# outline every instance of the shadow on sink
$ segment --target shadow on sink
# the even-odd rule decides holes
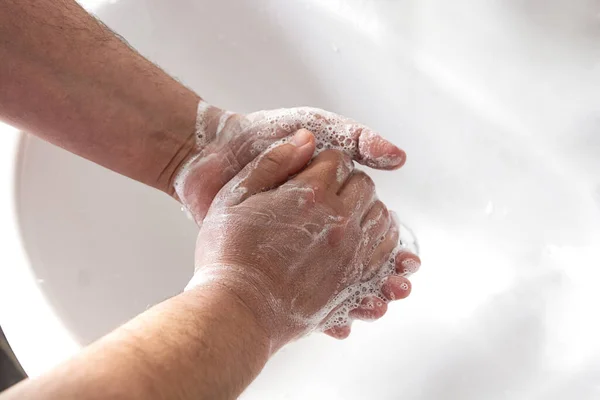
[[[1,392],[27,377],[13,353],[5,338],[5,337],[0,327],[0,392]]]

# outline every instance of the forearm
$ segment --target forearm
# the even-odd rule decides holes
[[[72,0],[3,0],[0,4],[0,105],[0,119],[106,167],[172,194],[172,181],[179,166],[194,149],[196,108],[199,100],[198,96],[137,53]]]
[[[218,289],[196,289],[173,298],[151,309],[83,351],[75,358],[48,374],[37,379],[23,382],[7,392],[1,400],[24,399],[33,398],[47,400],[90,399],[141,399],[145,400],[180,399],[235,399],[262,369],[269,355],[268,341],[244,306],[234,297]]]

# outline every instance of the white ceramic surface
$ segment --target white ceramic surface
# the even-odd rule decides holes
[[[145,55],[215,104],[240,111],[311,104],[347,115],[376,128],[403,147],[409,155],[406,167],[397,173],[374,173],[380,197],[412,227],[419,238],[424,266],[414,278],[414,292],[408,300],[392,305],[384,319],[373,324],[355,323],[352,336],[342,343],[318,334],[290,345],[278,354],[242,397],[246,399],[597,399],[600,395],[600,293],[597,288],[600,268],[600,0],[547,1],[345,0],[182,0],[176,3],[157,0],[84,1],[85,5]],[[147,307],[181,290],[191,275],[195,229],[175,203],[163,195],[32,138],[0,134],[0,236],[4,244],[0,257],[0,322],[25,369],[35,376]]]

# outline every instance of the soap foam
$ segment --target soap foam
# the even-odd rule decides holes
[[[396,257],[399,253],[406,252],[412,253],[418,255],[418,246],[414,234],[398,220],[397,216],[394,212],[390,212],[391,217],[401,233],[401,237],[398,245],[392,252],[388,259],[372,278],[365,282],[355,284],[345,289],[341,292],[326,306],[321,314],[326,320],[317,328],[323,332],[336,327],[351,326],[353,319],[350,315],[350,312],[360,307],[364,308],[361,304],[364,299],[372,297],[376,298],[383,303],[387,303],[391,300],[395,300],[395,296],[392,291],[389,301],[382,292],[381,289],[387,277],[394,275],[409,277],[419,269],[419,265],[413,258],[406,258],[400,263],[404,270],[400,273],[397,272],[395,263]],[[408,284],[402,283],[400,287],[403,290],[409,290]],[[376,247],[383,239],[382,237],[375,246]]]
[[[403,247],[399,246],[391,253],[390,257],[378,272],[370,280],[352,285],[348,287],[338,294],[325,308],[325,310],[330,310],[326,315],[335,310],[318,329],[325,331],[337,327],[347,326],[351,325],[353,320],[350,316],[350,312],[360,307],[364,299],[373,297],[382,303],[390,302],[382,292],[381,288],[387,277],[393,275],[398,275],[408,277],[411,273],[406,271],[399,275],[396,271],[395,259],[397,254],[407,250]],[[400,288],[408,291],[408,285],[404,282]]]
[[[327,149],[336,149],[344,152],[357,162],[373,167],[386,168],[397,166],[403,161],[401,157],[387,154],[380,155],[383,146],[388,145],[386,141],[367,127],[353,120],[328,111],[312,107],[298,107],[259,111],[245,115],[224,111],[202,100],[198,103],[196,125],[196,152],[185,161],[177,173],[174,186],[181,201],[186,204],[183,187],[192,170],[194,174],[215,175],[215,180],[224,175],[221,171],[214,171],[213,164],[205,162],[207,157],[215,156],[223,157],[228,153],[237,159],[231,165],[238,168],[232,172],[234,176],[249,162],[272,145],[284,143],[290,135],[302,128],[308,129],[314,134],[316,147],[315,155]],[[191,210],[199,224],[207,210]],[[202,203],[203,208],[209,205]],[[337,174],[340,180],[342,174]]]
[[[187,161],[180,170],[175,181],[175,189],[184,205],[190,203],[182,196],[186,179],[190,173],[206,173],[202,167],[213,157],[219,157],[216,153],[206,153],[214,147],[219,150],[230,145],[230,153],[236,155],[245,149],[253,158],[267,150],[288,142],[291,134],[304,127],[315,135],[316,150],[314,156],[327,149],[336,149],[344,152],[357,161],[367,165],[381,168],[397,166],[403,161],[400,157],[386,154],[380,156],[381,148],[386,142],[378,135],[365,126],[352,120],[318,108],[306,107],[260,111],[243,116],[220,110],[202,101],[198,105],[196,132],[198,152]],[[360,307],[369,307],[369,303],[360,305],[365,298],[373,297],[381,304],[389,302],[380,289],[387,277],[392,275],[408,276],[418,270],[418,265],[413,259],[406,259],[401,263],[403,270],[399,275],[396,271],[395,260],[397,254],[404,251],[418,254],[418,246],[414,237],[406,228],[402,226],[399,244],[381,268],[368,280],[342,288],[327,304],[323,309],[307,321],[305,317],[296,316],[311,330],[323,330],[350,325],[353,322],[349,312]],[[313,239],[317,241],[322,240],[330,233],[327,228],[314,233]],[[307,197],[298,195],[294,200],[299,208],[305,207]],[[349,273],[361,273],[366,266],[360,264],[348,269]],[[344,178],[344,170],[339,166],[336,172],[336,179],[341,182]],[[239,185],[232,188],[231,196],[238,197],[246,195],[241,191],[236,191]],[[310,235],[311,230],[306,227],[296,227]],[[196,222],[201,223],[202,212],[197,214]],[[383,238],[376,240],[374,247],[380,244]],[[408,290],[408,284],[403,284],[402,290]],[[364,239],[362,246],[369,241]]]

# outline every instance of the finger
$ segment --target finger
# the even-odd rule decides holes
[[[298,181],[309,184],[315,188],[337,193],[349,177],[353,170],[353,165],[350,156],[342,152],[334,150],[326,150],[317,155],[308,167],[296,176],[292,181]]]
[[[377,241],[380,241],[383,236],[387,231],[390,225],[391,221],[387,207],[380,200],[376,200],[372,205],[363,218],[361,222],[361,227],[365,240],[367,240],[366,244],[369,249],[374,248]]]
[[[355,319],[358,319],[366,321],[371,321],[376,320],[382,317],[386,313],[387,309],[387,304],[382,300],[374,296],[366,296],[361,302],[357,308],[349,312],[349,316]]]
[[[253,195],[272,188],[288,180],[289,177],[297,173],[310,161],[315,149],[314,138],[311,132],[301,129],[287,143],[279,145],[265,151],[254,160],[243,168],[241,172],[228,182],[219,193],[216,200],[231,205],[239,204],[249,197]]]
[[[373,168],[387,170],[400,168],[405,163],[406,157],[405,152],[369,128],[350,119],[324,110],[309,108],[302,116],[298,115],[297,122],[316,133],[317,149],[326,148],[340,149],[350,154],[358,162]]]
[[[343,326],[337,326],[324,331],[324,333],[334,338],[341,340],[346,338],[350,335],[351,331],[351,326],[349,325],[345,325]]]
[[[410,281],[406,278],[401,276],[391,275],[383,279],[381,287],[381,292],[387,299],[391,301],[403,299],[407,297],[410,293],[412,287]]]
[[[415,273],[420,269],[421,262],[420,258],[416,255],[407,251],[401,251],[396,255],[395,259],[396,273],[403,276],[409,276]]]
[[[390,226],[382,241],[376,246],[363,274],[363,281],[370,280],[381,267],[387,262],[395,262],[395,259],[390,260],[393,250],[398,246],[399,232],[397,223],[394,219],[390,218]]]
[[[355,212],[362,217],[371,206],[375,198],[375,186],[373,181],[368,175],[361,171],[355,170],[348,179],[339,192],[340,197],[345,209],[350,213]]]
[[[356,159],[360,163],[376,169],[390,170],[397,169],[403,166],[406,160],[406,153],[402,150],[375,132],[366,127],[359,127],[357,153]]]

